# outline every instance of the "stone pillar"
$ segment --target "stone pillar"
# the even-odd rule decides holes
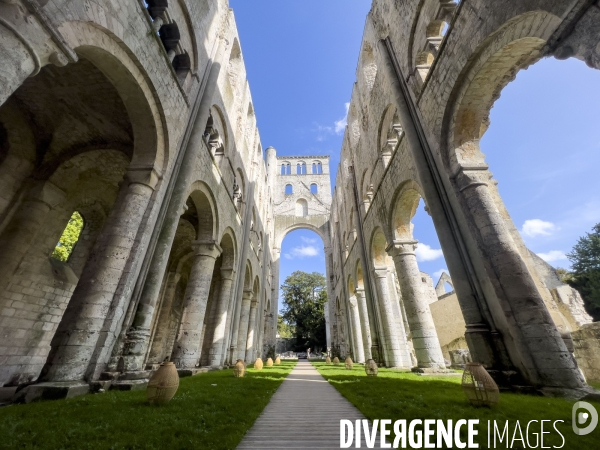
[[[401,290],[402,298],[406,313],[415,352],[419,368],[445,368],[444,360],[429,305],[428,297],[424,291],[425,285],[422,281],[416,258],[415,251],[418,241],[395,241],[387,250],[394,260]]]
[[[372,343],[370,329],[366,296],[365,294],[365,290],[361,288],[357,288],[355,292],[358,306],[358,311],[360,319],[362,332],[362,339],[363,343],[364,353],[365,360],[371,359],[371,347]]]
[[[330,315],[329,308],[329,302],[325,302],[324,305],[324,311],[326,331],[326,351],[328,351],[331,347],[332,339],[330,327],[331,327],[331,323],[329,313]]]
[[[249,290],[245,290],[243,293],[241,307],[241,312],[238,331],[237,350],[237,359],[245,360],[246,352],[246,346],[248,334],[249,318],[251,303],[253,296],[253,292]]]
[[[336,318],[338,329],[338,339],[339,350],[341,355],[345,355],[347,353],[346,346],[347,339],[345,331],[345,319],[343,311],[339,311],[341,312],[336,313]]]
[[[215,262],[222,249],[214,242],[206,242],[194,241],[192,245],[195,255],[183,302],[184,306],[181,323],[175,345],[172,359],[178,369],[188,369],[196,367],[200,357],[202,334],[204,320]]]
[[[169,203],[167,209],[154,252],[132,325],[128,331],[123,351],[123,358],[125,371],[133,371],[142,370],[150,336],[150,328],[167,266],[171,249],[181,215],[184,211],[188,193],[188,189],[193,180],[195,164],[200,151],[205,148],[203,137],[208,119],[221,67],[220,63],[215,62],[210,69],[205,90],[200,101],[187,144],[182,151],[183,156],[179,162],[180,166],[175,168],[173,175],[175,180],[170,199],[166,196],[164,201]]]
[[[118,197],[89,257],[52,342],[52,348],[40,378],[41,381],[74,381],[84,379],[106,319],[110,313],[113,299],[133,248],[139,228],[158,180],[158,175],[153,169],[130,169],[121,187]]]
[[[550,387],[580,389],[585,383],[578,369],[574,358],[567,348],[522,257],[510,233],[491,193],[488,184],[492,176],[485,167],[474,169],[460,169],[455,180],[458,189],[474,225],[479,232],[479,244],[483,246],[482,251],[487,257],[489,268],[497,279],[500,289],[496,289],[512,339],[511,344],[515,346],[512,355],[514,360],[515,350],[519,353],[520,365],[526,371],[529,380],[535,384]]]
[[[232,269],[221,269],[221,283],[216,313],[216,325],[214,331],[212,345],[209,354],[209,364],[213,367],[223,366],[225,357],[224,348],[225,335],[229,312],[228,311],[229,303],[235,271]]]
[[[427,133],[420,121],[418,106],[414,103],[406,79],[400,69],[390,37],[378,42],[377,58],[382,74],[389,81],[392,98],[396,106],[398,114],[418,176],[418,180],[423,190],[424,198],[430,211],[452,278],[466,326],[465,335],[472,357],[490,368],[499,369],[505,367],[506,348],[503,339],[495,329],[494,322],[481,287],[481,282],[472,263],[468,248],[467,236],[471,233],[465,222],[460,219],[460,205],[452,199],[453,195],[451,181],[443,173],[439,149],[433,149],[426,138]]]
[[[349,306],[351,316],[352,332],[355,350],[354,359],[355,357],[355,362],[361,363],[365,363],[365,358],[363,338],[363,334],[361,328],[361,320],[359,310],[359,306],[356,297],[352,296],[349,300]]]
[[[10,282],[14,273],[30,246],[38,232],[43,227],[46,216],[50,210],[65,199],[65,193],[50,182],[44,182],[36,185],[31,189],[26,199],[18,209],[0,236],[0,280],[0,288],[4,289]]]
[[[409,327],[406,319],[406,315],[400,294],[398,281],[395,272],[388,272],[388,277],[390,290],[393,303],[393,308],[396,319],[396,325],[402,360],[406,362],[406,367],[409,368],[416,366],[416,360],[412,354],[411,348],[412,342],[409,345],[408,338],[408,331]]]
[[[155,331],[150,352],[148,356],[148,365],[160,363],[165,359],[165,352],[167,355],[171,352],[166,352],[165,345],[170,329],[169,325],[171,320],[171,311],[175,297],[177,285],[181,277],[181,273],[170,272],[166,281],[167,285],[163,297],[158,319],[155,325]]]
[[[398,337],[396,324],[392,301],[389,289],[387,273],[387,268],[375,268],[373,272],[377,288],[381,315],[383,339],[385,342],[385,347],[387,351],[387,364],[391,367],[410,367],[409,361],[403,360]]]
[[[254,342],[256,326],[257,305],[258,303],[256,299],[257,298],[253,298],[250,308],[249,317],[249,322],[247,338],[246,344],[245,359],[246,363],[252,363],[254,360],[254,355],[255,351],[254,346]]]

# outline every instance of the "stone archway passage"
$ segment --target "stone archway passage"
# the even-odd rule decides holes
[[[340,449],[340,420],[344,419],[353,421],[366,418],[330,384],[325,380],[309,362],[300,361],[286,378],[238,447],[237,450],[274,448],[281,449]]]

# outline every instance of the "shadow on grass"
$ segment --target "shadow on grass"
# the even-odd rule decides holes
[[[563,399],[510,393],[502,393],[500,403],[492,408],[471,406],[461,388],[461,378],[422,377],[407,371],[400,371],[381,368],[377,377],[367,377],[364,371],[364,366],[355,366],[351,371],[343,367],[316,363],[315,367],[338,391],[361,411],[369,420],[380,419],[400,420],[429,419],[451,420],[468,419],[479,419],[479,433],[477,441],[481,448],[487,448],[487,433],[488,421],[497,421],[498,427],[503,429],[506,421],[509,421],[509,432],[511,439],[518,420],[525,436],[528,421],[538,420],[530,426],[530,432],[540,432],[540,420],[547,420],[544,431],[552,431],[544,436],[544,446],[555,446],[560,448],[562,444],[562,438],[553,428],[553,423],[558,420],[556,427],[564,437],[566,442],[563,448],[582,450],[600,449],[600,427],[587,436],[578,436],[573,433],[571,416],[573,401]],[[520,448],[521,441],[516,441],[514,448]],[[596,410],[600,411],[600,403],[595,403]],[[499,444],[496,448],[507,448]],[[536,438],[532,437],[532,446]]]
[[[278,387],[296,363],[283,362],[279,366],[264,368],[261,372],[249,367],[244,378],[235,378],[231,369],[207,373],[181,379],[177,394],[169,404],[161,406],[152,406],[147,403],[145,391],[124,392],[112,391],[102,394],[88,395],[71,399],[10,406],[0,409],[0,448],[15,449],[182,449],[187,448],[234,449],[262,411]]]

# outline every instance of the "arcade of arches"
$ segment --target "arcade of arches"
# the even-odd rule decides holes
[[[504,206],[479,147],[493,103],[517,71],[546,56],[582,59],[590,68],[600,69],[600,9],[597,2],[562,1],[492,2],[429,0],[418,2],[374,1],[366,23],[334,192],[331,188],[329,156],[278,156],[272,147],[263,151],[234,16],[226,0],[201,0],[191,9],[186,1],[108,2],[83,7],[80,1],[0,0],[0,388],[16,389],[29,400],[47,388],[78,393],[101,388],[126,388],[146,383],[153,369],[166,360],[174,361],[182,374],[231,365],[239,359],[251,362],[275,346],[280,248],[285,234],[300,227],[316,231],[324,242],[328,284],[328,346],[361,362],[373,357],[380,365],[439,372],[468,358],[483,363],[501,386],[528,386],[558,395],[578,395],[587,389],[585,378],[600,378],[600,333],[583,309],[578,294],[560,283],[552,269],[527,249]],[[418,266],[411,221],[422,198],[432,218],[449,268],[437,289]],[[55,247],[72,238],[64,257],[56,258]],[[78,233],[68,232],[72,217],[77,217]]]

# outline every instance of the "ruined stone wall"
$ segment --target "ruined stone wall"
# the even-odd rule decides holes
[[[348,277],[356,280],[356,267],[362,267],[370,303],[369,320],[374,345],[381,345],[385,316],[372,274],[382,265],[403,280],[397,261],[382,255],[381,247],[392,257],[412,239],[410,224],[419,197],[423,199],[436,228],[451,273],[469,347],[474,360],[484,363],[500,383],[511,385],[509,371],[517,371],[523,382],[539,386],[581,388],[582,382],[560,334],[573,324],[563,321],[565,305],[573,300],[561,301],[536,268],[537,261],[530,255],[504,205],[477,143],[489,125],[489,111],[504,86],[512,80],[516,72],[545,56],[576,57],[585,60],[590,67],[598,67],[597,26],[593,20],[599,8],[589,2],[527,2],[449,1],[399,2],[375,0],[366,22],[332,204],[332,251],[334,272],[334,296],[344,303],[352,294],[347,289]],[[500,342],[491,336],[494,330],[507,337]]]
[[[229,349],[236,346],[245,266],[250,267],[262,295],[256,319],[253,347],[259,344],[266,305],[270,300],[272,278],[266,275],[272,265],[270,248],[273,236],[272,197],[234,16],[226,0],[176,1],[159,10],[140,1],[79,2],[49,1],[43,5],[27,0],[0,4],[0,64],[8,69],[0,72],[0,143],[3,153],[0,163],[0,244],[4,257],[0,262],[3,284],[0,288],[0,387],[35,381],[56,352],[67,351],[70,344],[88,356],[85,365],[67,364],[48,367],[47,380],[95,380],[107,369],[116,370],[129,350],[141,312],[150,311],[146,360],[151,365],[171,356],[185,308],[184,299],[190,273],[193,241],[212,242],[226,246],[217,265],[204,322],[206,333],[201,332],[201,364],[207,364],[207,351],[220,350],[221,365],[232,357]],[[146,277],[157,263],[153,260],[174,190],[183,188],[180,224],[168,244],[168,264],[158,280],[148,281]],[[48,258],[74,210],[84,217],[84,228],[73,252],[66,263]],[[196,117],[213,117],[196,132],[205,135],[195,149],[187,186],[175,187]],[[152,310],[142,305],[145,283],[159,283],[160,295]],[[223,285],[221,269],[233,271],[230,295],[220,295],[219,286]],[[218,307],[225,304],[227,324],[219,324]],[[93,301],[89,289],[102,289],[101,301]],[[90,334],[84,338],[79,328],[85,316]],[[217,145],[210,139],[209,122],[218,133]],[[218,343],[211,342],[218,327],[224,335]],[[213,89],[215,94],[202,104],[202,94]],[[68,342],[61,337],[71,333],[81,337]],[[96,288],[86,288],[94,278]]]

